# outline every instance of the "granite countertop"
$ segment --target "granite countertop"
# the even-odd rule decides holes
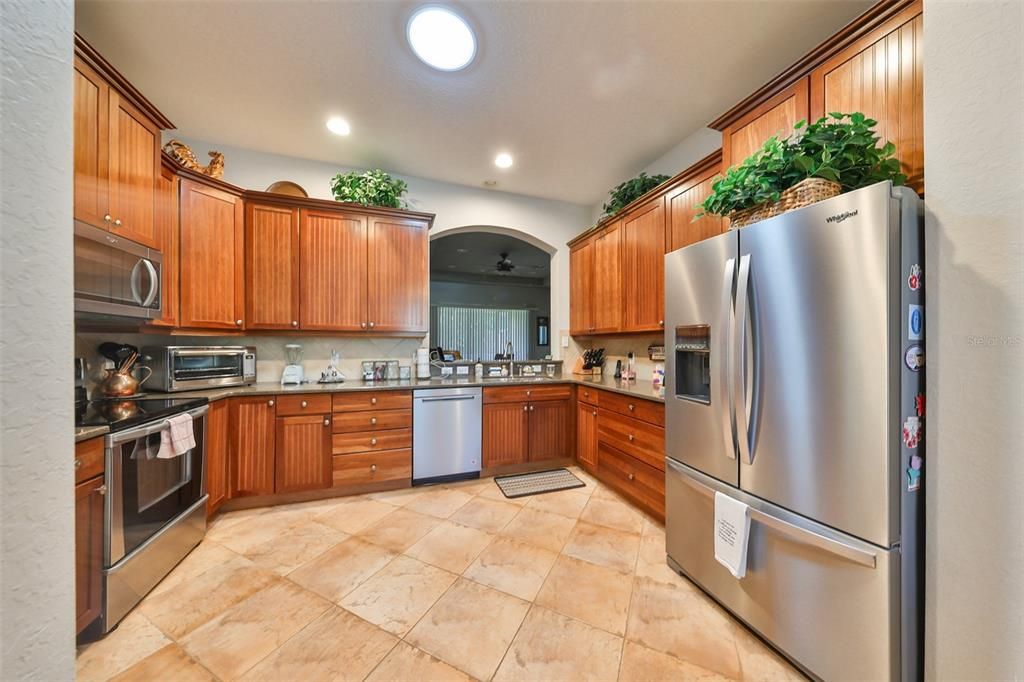
[[[151,396],[175,398],[205,397],[211,402],[231,397],[254,395],[273,395],[392,390],[408,390],[420,388],[440,388],[456,386],[483,387],[548,384],[573,384],[584,385],[652,401],[664,402],[664,397],[651,381],[641,380],[625,382],[610,376],[595,377],[571,375],[567,377],[502,377],[477,380],[472,377],[433,378],[429,380],[402,380],[375,382],[351,381],[333,384],[309,384],[282,386],[275,382],[262,382],[247,386],[239,386],[162,394],[151,393]],[[76,427],[75,434],[76,442],[99,436],[108,432],[107,426]]]

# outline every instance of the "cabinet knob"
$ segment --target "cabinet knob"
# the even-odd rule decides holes
[[[325,418],[323,423],[325,427],[330,425],[330,420],[329,418]]]
[[[375,324],[376,323],[372,322],[373,321],[369,322],[369,326],[371,329],[374,328]]]
[[[595,410],[596,411],[592,411],[592,416],[596,417],[597,415],[597,411]]]
[[[236,326],[240,326],[243,324],[243,320],[239,319],[237,319],[235,323],[236,323]]]
[[[267,405],[272,407],[275,405],[275,401],[273,400],[269,400]]]
[[[376,445],[378,441],[377,438],[371,438],[370,443],[371,446],[375,446]]]
[[[304,400],[300,402],[300,404],[302,408],[306,408],[308,406],[308,402]]]
[[[297,320],[293,320],[291,323],[291,326],[294,327],[298,327],[298,323],[299,324]]]
[[[372,417],[370,421],[371,425],[376,425],[377,423],[377,419],[376,417]]]
[[[628,440],[631,442],[632,442],[636,439],[635,438],[634,434],[629,434],[628,436]]]
[[[103,220],[108,223],[112,221],[112,216],[108,214],[106,214],[105,216],[104,214]]]
[[[376,472],[377,468],[377,466],[376,464],[372,464],[370,469],[372,473],[373,472]]]
[[[528,411],[529,407],[528,405],[524,405],[523,407],[523,411]]]
[[[377,399],[372,397],[370,401],[371,405],[376,405],[377,403]]]
[[[362,322],[360,326],[364,329],[367,327],[367,323],[366,322]]]
[[[529,411],[534,411],[534,406],[532,405],[529,406]]]
[[[631,473],[629,473],[628,476],[628,480],[633,481],[635,478],[635,474]]]
[[[630,411],[634,411],[635,409],[635,405],[633,404],[628,404],[628,408]]]
[[[527,390],[526,393],[527,396],[530,396],[531,395],[531,391],[529,390]]]
[[[93,490],[97,493],[105,496],[107,492],[107,486],[104,484]]]
[[[123,222],[119,219],[117,219],[113,221],[115,226],[120,226],[122,223]]]
[[[80,458],[76,458],[75,461],[74,465],[76,470],[82,467],[82,461]]]

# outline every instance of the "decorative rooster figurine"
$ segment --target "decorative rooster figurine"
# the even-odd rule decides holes
[[[211,162],[205,166],[200,165],[195,155],[188,145],[176,139],[172,139],[164,145],[163,149],[184,167],[217,179],[222,179],[224,170],[224,155],[218,151],[210,151]]]

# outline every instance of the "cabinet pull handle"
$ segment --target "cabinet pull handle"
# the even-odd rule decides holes
[[[530,396],[531,395],[531,391],[529,390],[527,390],[526,393],[527,396]]]
[[[635,474],[633,473],[629,473],[628,476],[628,480],[633,481],[635,478]]]
[[[361,328],[365,329],[367,328],[367,324],[366,322],[362,322],[360,326],[361,326]]]
[[[76,458],[75,460],[75,464],[74,465],[76,470],[82,467],[82,461],[80,458]]]
[[[629,405],[628,403],[628,408],[630,411],[634,411],[635,409],[635,405],[631,403]]]
[[[272,407],[275,405],[275,401],[273,400],[269,400],[268,402],[268,406]]]
[[[376,472],[377,470],[377,466],[376,464],[372,464],[371,467],[371,472]]]
[[[534,406],[532,405],[529,406],[529,411],[534,411]]]
[[[303,408],[307,407],[308,404],[307,401],[303,400],[302,402],[301,400],[301,407]]]
[[[628,440],[631,442],[632,442],[636,439],[635,438],[634,434],[629,434],[628,436]]]
[[[372,397],[370,401],[371,405],[376,405],[377,403],[377,399]]]
[[[596,411],[592,411],[592,416],[596,417],[597,415],[597,411],[595,410]]]
[[[291,323],[291,326],[294,327],[298,327],[298,322],[297,320],[293,320]]]
[[[371,329],[374,328],[375,324],[376,323],[372,322],[373,321],[369,322],[369,326]]]
[[[370,421],[371,425],[376,425],[377,423],[377,419],[376,417],[372,417]]]
[[[235,323],[236,323],[236,326],[242,326],[243,322],[243,320],[239,319],[237,319]]]
[[[107,486],[104,484],[98,487],[93,491],[101,495],[105,496],[107,492]]]
[[[528,411],[529,407],[528,405],[524,405],[523,407],[523,411]]]
[[[330,425],[330,420],[329,418],[325,418],[323,423],[325,427]]]
[[[108,223],[112,221],[112,217],[110,214],[106,214],[105,216],[104,214],[103,220]]]
[[[664,320],[659,320],[659,326],[664,326]]]
[[[113,221],[115,226],[120,226],[122,223],[123,222],[119,219],[117,219]]]
[[[378,443],[377,438],[371,438],[370,443],[371,446],[374,446]]]

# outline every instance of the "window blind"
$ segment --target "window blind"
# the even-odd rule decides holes
[[[431,308],[432,347],[440,346],[447,350],[460,350],[463,360],[492,360],[496,354],[503,354],[509,341],[513,343],[513,351],[516,358],[527,359],[529,354],[530,311],[525,309],[502,309],[438,305]]]

